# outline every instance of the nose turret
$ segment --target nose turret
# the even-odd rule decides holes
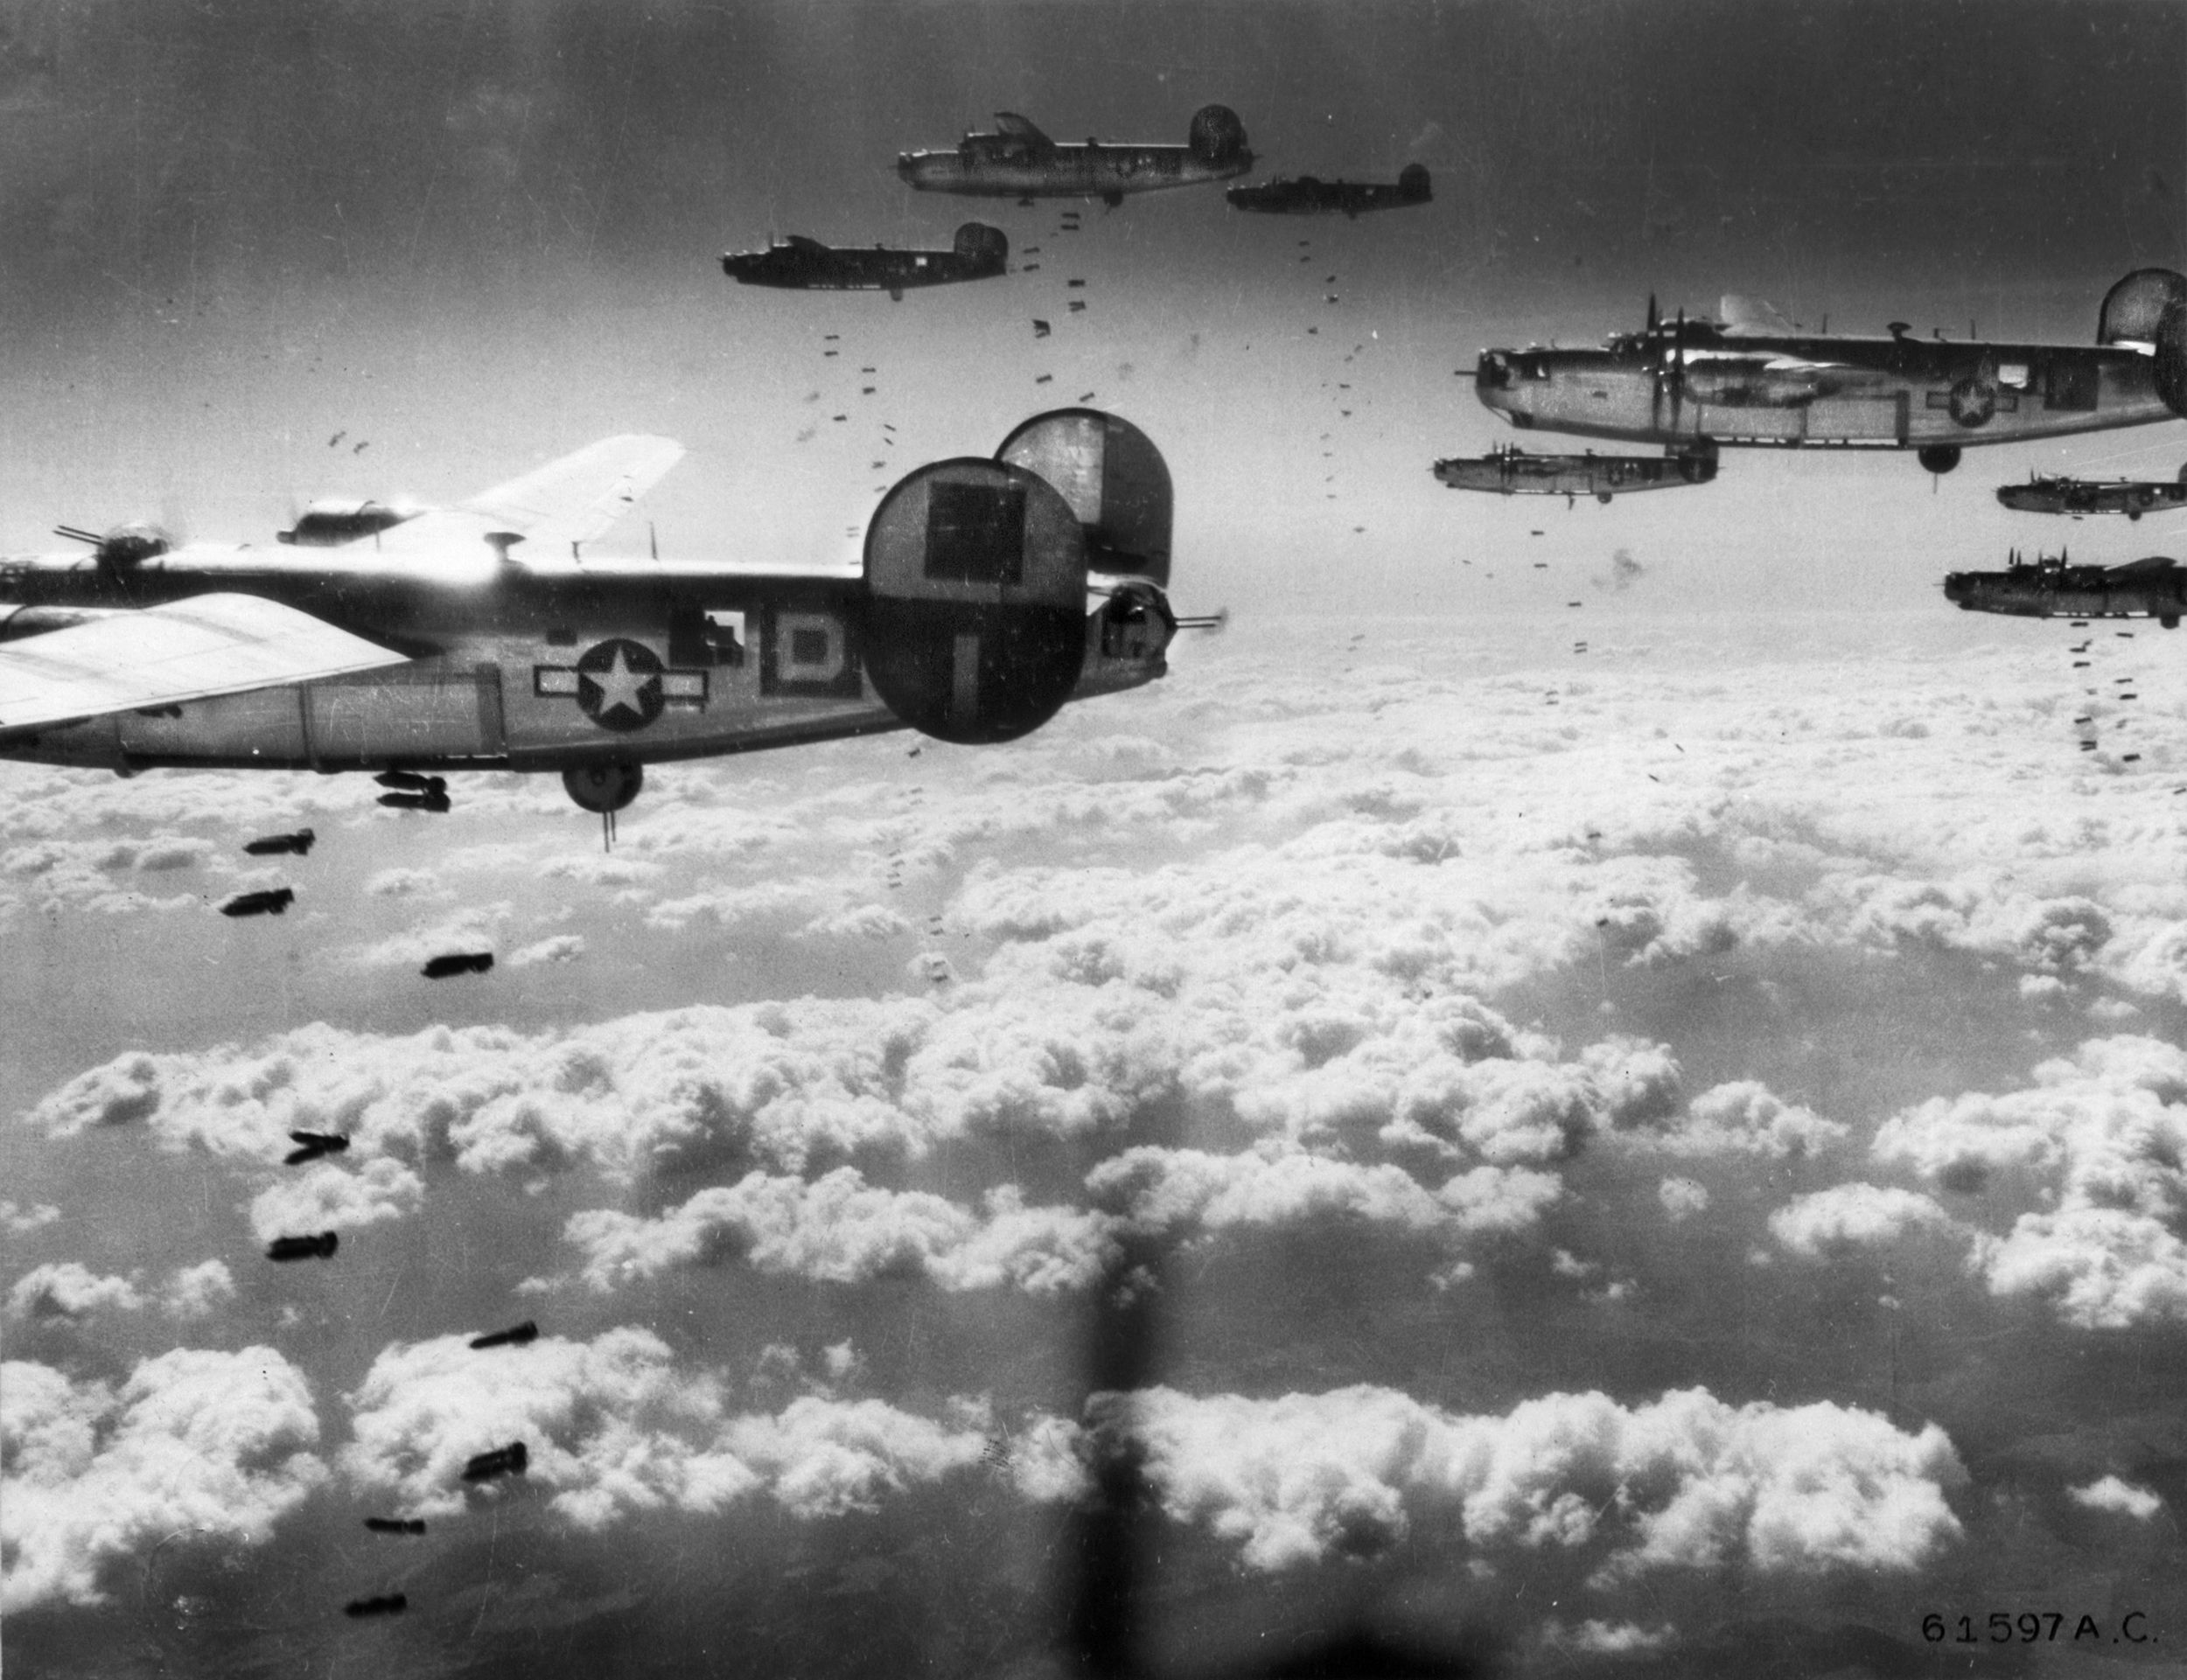
[[[1525,425],[1528,417],[1520,413],[1518,380],[1511,352],[1502,350],[1484,350],[1477,359],[1476,390],[1478,400],[1485,407],[1514,425]]]

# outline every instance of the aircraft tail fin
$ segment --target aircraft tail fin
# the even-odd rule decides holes
[[[1033,471],[1060,492],[1084,529],[1089,567],[1101,573],[1142,578],[1166,589],[1170,573],[1173,491],[1170,472],[1158,450],[1142,430],[1116,416],[1087,407],[1044,413],[1014,429],[997,451],[997,460]]]
[[[2161,311],[2154,333],[2154,380],[2158,394],[2175,415],[2187,418],[2187,288],[2184,288],[2181,295],[2174,296]],[[2182,478],[2187,481],[2187,468],[2183,469]]]
[[[2100,311],[2097,344],[2106,346],[2121,344],[2151,345],[2156,338],[2160,318],[2169,303],[2187,296],[2187,276],[2162,268],[2144,268],[2128,274],[2107,292]]]

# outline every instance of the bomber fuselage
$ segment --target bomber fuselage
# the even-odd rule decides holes
[[[940,250],[832,247],[800,236],[776,242],[762,252],[723,254],[723,272],[741,283],[793,289],[884,290],[898,297],[906,289],[1000,276],[1007,271],[1008,247],[1001,234],[990,229],[994,243],[987,248]]]
[[[2187,608],[2187,570],[2168,557],[2156,556],[2115,567],[2068,564],[2062,559],[2014,564],[2003,571],[1948,574],[1944,587],[1946,597],[1965,610],[2015,616],[2080,619],[2153,617],[2165,628],[2176,628]]]
[[[2151,481],[2086,479],[2038,474],[2024,484],[2001,485],[1995,492],[2001,505],[2016,511],[2080,517],[2090,514],[2122,513],[2135,520],[2151,509],[2187,506],[2187,481]]]
[[[1010,135],[974,135],[953,149],[919,150],[898,155],[898,173],[913,189],[977,196],[1012,198],[1059,197],[1119,200],[1123,195],[1217,182],[1236,177],[1252,168],[1252,153],[1241,148],[1233,156],[1210,161],[1184,144],[1098,143],[1031,144]]]
[[[1917,338],[1733,335],[1701,323],[1613,338],[1604,349],[1485,350],[1476,368],[1477,393],[1482,403],[1519,428],[1678,445],[1704,440],[1728,446],[1918,448],[1954,449],[2141,425],[2176,417],[2156,391],[2152,355],[2135,348],[1957,342]]]
[[[1510,495],[1521,494],[1591,496],[1606,504],[1618,494],[1708,483],[1716,476],[1717,463],[1714,450],[1702,448],[1662,457],[1598,456],[1593,453],[1538,455],[1505,446],[1479,457],[1457,457],[1437,461],[1431,469],[1437,479],[1450,488]]]
[[[399,766],[531,770],[668,761],[892,730],[906,725],[876,694],[863,670],[869,596],[856,575],[799,575],[654,561],[501,562],[488,549],[397,561],[363,545],[328,552],[192,544],[124,568],[73,554],[0,560],[0,643],[90,619],[220,591],[266,596],[413,658],[402,666],[61,724],[0,740],[0,756],[102,767],[212,766],[335,770]],[[1084,659],[1073,700],[1128,689],[1163,675],[1170,622],[1156,589],[1128,583],[1087,617]]]

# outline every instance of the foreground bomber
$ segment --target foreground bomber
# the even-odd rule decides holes
[[[400,785],[437,786],[430,770],[484,769],[557,771],[580,806],[611,814],[638,795],[645,763],[781,747],[911,727],[956,743],[1005,742],[1039,728],[1066,701],[1130,689],[1162,676],[1176,621],[1163,593],[1170,568],[1171,480],[1159,451],[1130,423],[1092,408],[1064,408],[1026,421],[992,458],[961,457],[922,467],[898,481],[874,513],[856,568],[797,573],[746,564],[594,558],[583,550],[683,453],[666,438],[612,437],[454,508],[426,512],[367,539],[332,548],[146,543],[0,561],[0,756],[130,771],[157,766],[378,770]]]

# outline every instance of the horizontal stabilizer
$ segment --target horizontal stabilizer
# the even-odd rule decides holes
[[[124,711],[173,704],[408,663],[409,659],[275,601],[237,594],[209,594],[139,611],[122,613],[0,646],[0,735]]]

